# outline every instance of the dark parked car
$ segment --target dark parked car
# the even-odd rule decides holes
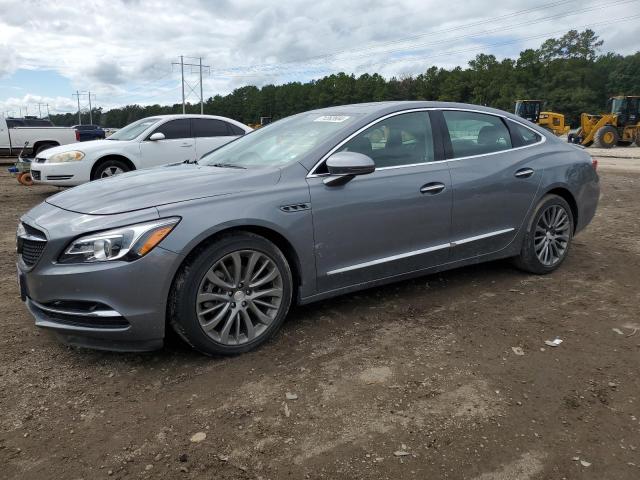
[[[22,217],[17,233],[20,292],[38,326],[51,329],[66,343],[106,349],[145,350],[161,347],[167,326],[171,326],[193,347],[208,354],[232,354],[250,350],[265,341],[280,327],[291,305],[308,303],[373,286],[475,263],[510,257],[520,269],[542,275],[556,270],[567,257],[573,237],[591,222],[599,200],[599,180],[590,155],[582,148],[559,140],[551,132],[506,112],[473,105],[429,102],[387,102],[342,106],[302,113],[270,124],[213,151],[198,162],[137,171],[82,185],[51,197]]]
[[[86,141],[104,139],[106,135],[105,131],[101,127],[97,125],[76,125],[72,127],[76,130],[76,139],[79,141]]]

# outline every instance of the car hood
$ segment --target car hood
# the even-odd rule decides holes
[[[84,152],[85,154],[97,151],[101,151],[105,150],[105,147],[113,147],[114,144],[127,143],[110,140],[92,140],[94,141],[77,142],[47,149],[39,154],[38,157],[43,158],[48,158],[55,154],[60,153],[77,150]]]
[[[251,169],[221,168],[216,167],[184,164],[136,171],[88,183],[65,191],[48,198],[45,202],[63,209],[84,214],[107,215],[132,211],[200,198],[212,197],[254,190],[258,188],[276,184],[280,177],[280,169]]]

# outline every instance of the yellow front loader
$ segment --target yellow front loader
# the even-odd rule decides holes
[[[592,146],[600,148],[611,148],[617,145],[626,146],[634,143],[640,147],[640,96],[620,96],[610,98],[608,102],[608,113],[598,115],[581,113],[580,126],[576,131],[569,134],[569,141],[573,143],[579,143],[585,146]]]
[[[541,126],[551,131],[557,136],[561,136],[568,133],[570,129],[570,126],[565,124],[565,118],[563,114],[553,112],[541,111],[543,101],[539,100],[516,100],[515,114]]]

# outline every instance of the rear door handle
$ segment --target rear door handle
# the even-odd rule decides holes
[[[518,170],[517,170],[514,175],[518,178],[527,178],[534,174],[534,170],[530,168],[523,168]]]
[[[433,195],[437,194],[441,192],[445,189],[445,185],[443,183],[437,182],[432,182],[424,185],[420,188],[420,192],[423,194],[429,194]]]
[[[192,144],[183,144],[179,146],[185,148],[192,147]]]

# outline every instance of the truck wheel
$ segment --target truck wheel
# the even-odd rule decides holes
[[[109,177],[120,174],[130,171],[129,167],[124,161],[118,160],[112,159],[114,160],[107,160],[100,163],[94,171],[91,180],[96,180]]]
[[[604,126],[597,130],[594,136],[594,141],[593,146],[599,148],[611,148],[618,144],[619,136],[617,131],[614,127],[610,126]]]
[[[46,143],[46,144],[39,145],[35,150],[34,155],[37,156],[42,152],[47,149],[52,148],[56,146],[55,144]]]

